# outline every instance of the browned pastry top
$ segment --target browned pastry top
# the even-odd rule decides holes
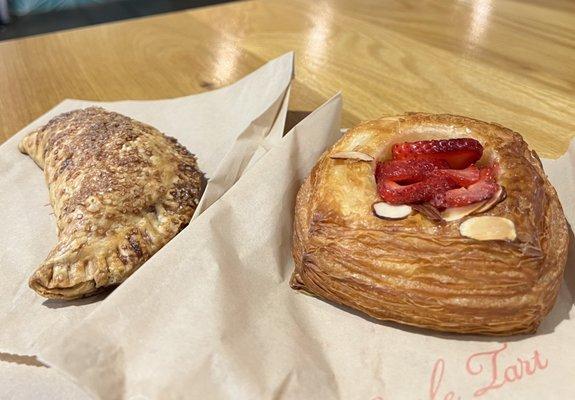
[[[44,171],[57,221],[59,242],[30,279],[30,286],[44,297],[73,298],[87,296],[106,286],[119,284],[153,254],[189,223],[201,195],[202,175],[198,169],[195,157],[175,140],[164,135],[154,128],[119,114],[93,107],[60,114],[43,127],[27,136],[20,144],[20,150],[30,155]]]
[[[517,133],[498,125],[457,116],[412,113],[363,123],[351,130],[321,157],[298,194],[293,251],[296,267],[291,283],[293,287],[358,309],[374,317],[439,330],[469,333],[504,334],[534,331],[551,308],[557,295],[566,259],[568,238],[566,221],[555,191],[546,178],[539,159]],[[513,241],[480,241],[461,236],[459,229],[462,220],[439,224],[418,213],[402,220],[383,220],[374,216],[370,205],[379,200],[371,163],[329,158],[331,154],[346,151],[358,151],[380,159],[388,158],[393,144],[399,142],[472,136],[486,148],[479,164],[498,163],[501,169],[499,183],[507,189],[507,199],[483,214],[508,218],[515,224],[517,239]]]

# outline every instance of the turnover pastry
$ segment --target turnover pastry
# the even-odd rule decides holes
[[[31,277],[28,284],[41,295],[50,298],[73,299],[91,295],[108,286],[120,284],[188,224],[200,199],[203,178],[194,156],[174,139],[164,135],[154,128],[119,114],[92,107],[62,114],[56,117],[43,127],[24,138],[20,144],[20,150],[30,156],[44,172],[49,189],[50,199],[57,221],[59,241]]]
[[[293,249],[295,269],[290,282],[293,288],[361,311],[373,317],[441,331],[501,335],[534,332],[555,302],[565,266],[568,243],[567,223],[555,191],[547,179],[536,153],[530,150],[519,134],[498,125],[457,116],[412,113],[366,122],[348,131],[331,149],[324,153],[298,192],[295,214]]]

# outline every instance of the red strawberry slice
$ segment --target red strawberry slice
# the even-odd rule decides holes
[[[459,185],[463,187],[467,187],[476,182],[480,180],[481,176],[480,170],[474,165],[470,165],[470,166],[466,168],[461,170],[451,169],[444,169],[440,171],[440,173],[449,176],[455,180]]]
[[[446,192],[444,191],[445,192],[440,192],[435,194],[430,201],[430,205],[441,211],[447,208],[446,203],[445,196]]]
[[[428,160],[422,159],[406,159],[404,160],[392,160],[384,162],[378,162],[376,166],[375,175],[376,181],[388,179],[395,182],[405,184],[417,182],[422,180],[428,176],[434,170],[448,168],[449,164],[445,160],[435,159]],[[479,179],[479,171],[477,174],[477,179]]]
[[[460,207],[464,206],[491,198],[499,189],[499,186],[490,174],[491,168],[488,168],[481,170],[481,178],[482,179],[466,188],[460,188],[447,191],[444,193],[438,193],[432,198],[431,203],[435,207],[443,209],[443,208]]]
[[[432,200],[436,193],[445,192],[460,186],[450,177],[438,175],[433,175],[422,181],[407,185],[400,185],[388,179],[383,179],[378,181],[378,191],[382,199],[386,202],[392,204],[400,204],[421,203]]]
[[[445,159],[453,169],[462,169],[467,167],[481,158],[483,151],[483,147],[477,140],[469,138],[458,138],[456,139],[434,140],[410,142],[395,144],[392,149],[393,158],[398,160],[410,158],[437,159]]]
[[[499,166],[498,164],[494,164],[492,165],[484,168],[480,170],[480,180],[485,180],[495,182],[497,176],[499,172]]]

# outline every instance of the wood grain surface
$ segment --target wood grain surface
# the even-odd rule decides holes
[[[296,79],[290,106],[292,120],[301,117],[340,90],[344,95],[343,126],[351,126],[362,120],[409,111],[444,112],[497,122],[521,133],[541,155],[550,157],[562,155],[575,132],[575,2],[568,0],[428,0],[316,0],[255,0],[230,3],[223,5],[61,32],[0,43],[0,143],[65,98],[105,100],[166,98],[202,92],[229,84],[273,58],[291,50],[296,51]]]

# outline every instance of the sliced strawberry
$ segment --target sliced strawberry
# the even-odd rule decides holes
[[[442,169],[439,173],[449,176],[455,180],[459,185],[463,187],[467,187],[476,182],[480,180],[481,176],[480,170],[474,165],[470,165],[470,166],[466,168],[461,170],[451,169]]]
[[[451,189],[457,188],[458,184],[450,177],[438,175],[434,175],[422,181],[407,185],[400,185],[388,179],[383,179],[378,181],[378,191],[382,199],[386,202],[392,204],[401,204],[420,203],[429,201],[434,197],[436,193],[445,192]]]
[[[441,192],[434,194],[434,195],[430,201],[431,206],[432,206],[441,211],[447,208],[446,203],[445,197],[446,191],[442,192]]]
[[[433,171],[439,169],[448,168],[449,164],[444,160],[405,159],[407,160],[392,160],[384,162],[378,162],[376,166],[375,175],[376,181],[388,179],[395,182],[405,184],[417,182],[422,180],[428,176]]]
[[[480,171],[480,180],[484,180],[491,181],[495,182],[497,176],[499,172],[499,165],[497,164],[493,164],[493,165],[483,168]]]
[[[481,158],[483,151],[483,147],[477,140],[469,138],[456,138],[458,139],[435,140],[408,142],[394,145],[392,149],[393,159],[399,160],[409,158],[442,159],[446,160],[452,169],[462,169],[467,167]]]
[[[499,189],[499,185],[493,180],[492,181],[487,175],[486,178],[474,183],[467,188],[462,188],[450,190],[442,194],[437,194],[431,201],[432,205],[438,208],[443,208],[460,207],[464,206],[491,198]]]

